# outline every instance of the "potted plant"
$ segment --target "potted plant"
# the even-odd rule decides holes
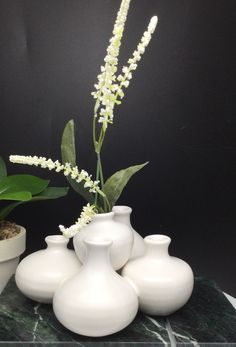
[[[0,156],[0,198],[2,206],[0,209],[0,293],[2,290],[13,273],[14,273],[18,263],[20,255],[25,251],[26,233],[25,228],[7,220],[6,219],[13,209],[20,205],[28,202],[60,198],[66,195],[68,191],[68,187],[49,187],[49,181],[32,175],[18,174],[8,176],[6,166],[4,161]],[[7,204],[3,203],[7,201],[9,202]]]

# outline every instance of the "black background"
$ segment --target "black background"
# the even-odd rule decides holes
[[[224,291],[236,296],[235,264],[236,218],[236,165],[235,70],[236,0],[132,0],[120,56],[120,66],[123,66],[135,48],[151,16],[157,14],[159,18],[158,28],[127,90],[123,104],[115,110],[114,124],[109,127],[102,155],[106,178],[117,170],[149,160],[150,164],[132,179],[118,202],[133,207],[132,224],[142,235],[153,233],[166,233],[172,238],[170,253],[186,260],[192,267],[196,275],[204,275],[217,281]],[[76,120],[76,141],[79,166],[95,174],[95,158],[92,145],[92,113],[94,101],[90,95],[105,54],[119,4],[119,0],[0,0],[0,126],[1,154],[7,161],[9,154],[44,155],[55,160],[60,158],[60,140],[63,128],[70,117]],[[56,201],[35,203],[19,207],[11,216],[17,223],[26,226],[28,233],[27,254],[44,246],[44,238],[47,234],[58,233],[58,224],[70,225],[78,216],[84,201],[71,190],[68,197]],[[9,173],[33,173],[50,179],[53,185],[66,185],[65,179],[60,175],[40,169],[19,166],[8,163]]]

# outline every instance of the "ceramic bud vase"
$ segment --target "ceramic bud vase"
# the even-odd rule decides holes
[[[78,273],[81,265],[74,251],[68,249],[67,246],[69,240],[61,235],[53,235],[45,237],[45,240],[47,244],[47,248],[33,253],[22,260],[17,268],[15,277],[17,286],[24,295],[33,300],[43,303],[51,303],[56,289],[62,281]]]
[[[118,222],[114,220],[114,212],[105,213],[97,214],[93,217],[92,221],[86,226],[78,233],[77,233],[73,239],[74,247],[77,255],[82,263],[83,263],[86,257],[86,249],[85,245],[83,241],[87,238],[91,240],[96,239],[109,239],[112,241],[111,252],[111,262],[115,270],[118,270],[123,267],[130,257],[133,244],[133,231],[126,225],[122,223]]]
[[[116,205],[118,206],[114,206],[112,210],[115,214],[114,216],[114,220],[123,223],[131,228],[132,231],[134,236],[134,241],[130,258],[129,260],[134,259],[138,257],[143,256],[145,252],[145,244],[143,239],[133,228],[130,221],[130,217],[132,210],[130,207],[126,206],[122,206]]]
[[[140,310],[147,314],[165,316],[174,312],[183,306],[187,302],[191,295],[193,288],[194,279],[192,270],[188,264],[182,260],[169,255],[168,249],[171,239],[164,235],[152,235],[145,237],[146,251],[144,256],[135,260],[128,262],[122,271],[122,276],[126,277],[136,290],[139,300],[139,306]]]
[[[138,309],[138,299],[136,294],[132,287],[119,275],[112,268],[109,255],[112,241],[99,239],[88,240],[84,240],[87,251],[87,256],[81,271],[75,276],[62,284],[56,291],[53,301],[53,306],[54,312],[58,320],[68,329],[78,334],[94,337],[105,336],[120,331],[133,321]]]

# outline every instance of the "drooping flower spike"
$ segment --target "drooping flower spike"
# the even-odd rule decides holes
[[[73,167],[69,163],[61,164],[58,160],[54,161],[51,159],[47,159],[44,157],[31,156],[11,155],[9,160],[13,163],[24,164],[28,165],[39,166],[42,168],[46,168],[50,170],[56,170],[54,171],[59,172],[63,171],[64,176],[70,176],[74,180],[79,183],[84,181],[84,188],[88,188],[90,193],[98,193],[104,196],[104,193],[100,190],[99,185],[99,181],[93,181],[87,171],[83,170],[79,170],[77,166]]]
[[[70,238],[74,236],[85,226],[90,222],[93,217],[97,212],[95,205],[91,205],[88,203],[87,205],[83,207],[81,214],[77,221],[72,225],[68,228],[66,228],[62,225],[59,225],[59,228],[65,237]]]

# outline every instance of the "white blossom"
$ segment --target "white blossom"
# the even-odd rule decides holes
[[[97,213],[95,205],[91,205],[88,203],[87,205],[83,207],[81,214],[77,221],[72,225],[70,227],[66,228],[62,225],[59,225],[59,228],[63,235],[68,238],[72,237],[77,233],[85,226],[89,223],[95,214]]]
[[[113,31],[113,37],[109,41],[110,43],[107,49],[107,54],[104,59],[105,65],[101,67],[101,72],[98,76],[98,82],[95,86],[96,91],[92,93],[93,97],[97,100],[97,106],[95,111],[95,117],[99,117],[97,122],[101,123],[106,130],[108,123],[113,123],[113,112],[114,106],[116,102],[116,90],[118,89],[118,85],[116,83],[116,75],[118,60],[119,52],[125,24],[126,21],[130,3],[130,0],[122,0],[120,8],[118,12]],[[101,103],[104,107],[98,110]],[[103,109],[105,109],[105,113]]]
[[[157,16],[153,16],[150,21],[146,31],[144,33],[136,49],[133,53],[131,58],[128,61],[128,66],[124,66],[122,69],[122,74],[120,74],[117,78],[117,79],[120,83],[118,88],[119,92],[117,95],[118,97],[123,98],[124,96],[120,91],[123,87],[127,88],[129,85],[129,80],[131,80],[132,76],[132,72],[136,69],[138,65],[137,63],[141,60],[141,56],[145,53],[146,48],[148,45],[151,39],[156,27],[158,22],[158,18]]]
[[[54,169],[57,172],[63,171],[65,176],[70,176],[74,180],[79,183],[84,181],[84,188],[89,188],[89,192],[103,194],[99,187],[99,181],[93,181],[90,174],[84,170],[79,170],[77,166],[72,167],[70,163],[61,164],[58,160],[54,162],[52,159],[46,159],[45,157],[29,156],[11,155],[9,160],[13,163],[23,164],[30,165],[39,166],[42,168],[46,168],[50,170]]]

